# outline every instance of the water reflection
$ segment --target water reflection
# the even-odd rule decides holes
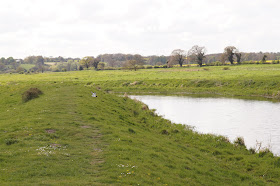
[[[260,101],[236,99],[224,98],[199,98],[187,97],[165,96],[154,96],[146,95],[144,96],[130,96],[131,98],[135,98],[143,102],[148,105],[150,109],[156,109],[158,114],[161,115],[175,123],[187,124],[195,127],[195,130],[202,133],[212,133],[227,136],[232,142],[236,137],[243,136],[247,147],[255,147],[257,142],[262,142],[262,147],[270,147],[274,154],[280,155],[280,103],[274,103],[266,101]]]

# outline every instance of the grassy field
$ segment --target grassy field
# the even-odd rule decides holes
[[[88,71],[53,73],[48,74],[22,75],[18,74],[4,75],[0,75],[0,83],[4,84],[8,84],[12,82],[24,83],[27,82],[54,82],[81,82],[98,87],[102,87],[104,90],[118,92],[128,92],[142,94],[154,94],[158,93],[167,94],[203,94],[229,96],[244,96],[256,98],[272,98],[277,100],[280,99],[280,64],[268,65],[245,65],[225,67],[214,67],[216,66],[200,68],[198,67],[163,69],[153,69],[133,71],[125,71],[121,70],[113,71]]]
[[[27,71],[32,68],[36,66],[33,64],[21,64],[20,66],[27,70]]]
[[[13,74],[0,75],[0,185],[139,185],[280,185],[280,158],[266,151],[254,154],[241,145],[230,144],[227,139],[221,136],[203,135],[194,132],[189,128],[183,125],[176,125],[158,116],[141,103],[114,94],[110,91],[118,92],[185,93],[203,93],[227,95],[261,96],[270,96],[275,98],[279,88],[280,65],[246,65],[230,67],[228,71],[221,67],[195,68],[159,69],[132,71],[90,71],[25,75]],[[43,91],[43,95],[30,101],[23,103],[21,99],[21,93],[32,87],[37,87]],[[97,92],[98,98],[91,98],[90,90]],[[221,86],[216,86],[213,82],[221,82]]]

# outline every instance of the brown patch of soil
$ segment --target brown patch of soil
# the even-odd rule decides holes
[[[57,131],[53,129],[48,129],[44,131],[48,132],[46,133],[52,134],[50,133],[55,133]]]
[[[86,126],[81,126],[81,128],[90,128],[92,127],[88,126],[84,125]]]
[[[53,143],[55,144],[50,144],[51,147],[61,147],[61,144],[57,144]]]
[[[93,161],[89,164],[94,165],[104,163],[104,160],[100,159],[98,159]]]

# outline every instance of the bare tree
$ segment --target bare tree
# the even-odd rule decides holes
[[[171,54],[170,60],[168,62],[168,66],[170,66],[172,64],[179,63],[179,64],[181,68],[184,62],[185,62],[186,56],[187,56],[186,51],[179,49],[175,49],[177,50],[173,50],[173,52]]]
[[[201,68],[203,60],[205,58],[206,50],[206,48],[204,47],[200,47],[197,45],[193,46],[188,52],[188,58],[189,58],[194,61],[198,63]]]
[[[133,56],[133,60],[136,60],[139,65],[144,65],[144,61],[145,61],[143,57],[141,55],[137,54]]]
[[[228,61],[230,61],[231,64],[233,64],[235,51],[237,50],[236,47],[232,46],[229,46],[224,49],[224,53]]]

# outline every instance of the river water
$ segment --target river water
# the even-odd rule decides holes
[[[194,130],[203,133],[208,133],[222,135],[227,137],[232,141],[238,137],[243,137],[247,148],[259,146],[257,143],[261,143],[262,148],[267,147],[276,155],[280,155],[280,103],[275,103],[267,101],[261,101],[237,99],[225,98],[198,98],[190,97],[168,96],[154,96],[149,95],[139,96],[129,96],[136,99],[137,99],[148,105],[150,109],[156,109],[156,113],[173,122],[176,123],[186,124],[194,127]]]

